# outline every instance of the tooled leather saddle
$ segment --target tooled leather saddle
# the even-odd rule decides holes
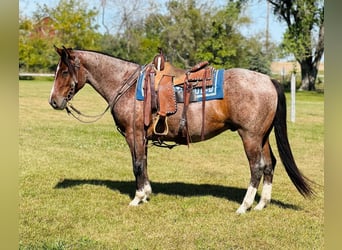
[[[188,131],[187,116],[188,107],[191,101],[192,88],[202,88],[202,127],[201,138],[204,139],[205,97],[206,92],[205,88],[213,84],[213,67],[210,67],[207,61],[201,62],[197,64],[189,70],[185,70],[174,67],[173,65],[166,61],[161,50],[160,53],[154,57],[152,63],[147,66],[145,74],[144,93],[144,123],[147,128],[153,121],[153,131],[156,136],[164,136],[168,134],[168,130],[167,117],[177,112],[177,101],[174,86],[178,86],[182,88],[183,96],[178,101],[184,103],[182,117],[180,121],[179,134],[186,139],[188,145],[190,140]],[[152,121],[152,113],[157,113],[156,118]]]

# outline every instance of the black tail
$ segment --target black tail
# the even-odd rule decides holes
[[[314,193],[312,189],[309,184],[310,180],[301,173],[296,164],[292,153],[288,139],[287,132],[286,107],[286,100],[283,88],[277,80],[272,80],[278,94],[278,103],[274,121],[274,127],[276,140],[279,153],[282,162],[285,167],[287,173],[293,183],[299,192],[305,197],[311,196]]]

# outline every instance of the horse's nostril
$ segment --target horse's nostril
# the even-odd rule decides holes
[[[51,100],[50,98],[49,102],[51,106],[55,109],[57,108],[57,104],[55,100]]]

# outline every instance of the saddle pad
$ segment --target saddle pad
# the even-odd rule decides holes
[[[223,85],[224,69],[218,69],[220,70],[215,70],[213,74],[213,82],[212,86],[207,86],[206,89],[206,101],[209,100],[221,99],[224,97],[223,90]],[[202,87],[194,87],[192,90],[190,102],[198,102],[202,101],[203,98]],[[174,87],[176,93],[177,101],[178,102],[183,102],[183,88],[179,85]]]
[[[145,70],[141,72],[138,78],[136,90],[136,99],[140,101],[143,101],[144,99],[144,90],[145,74]]]
[[[223,98],[223,85],[224,69],[218,69],[220,70],[215,70],[213,74],[213,85],[208,87],[206,87],[206,100],[210,100],[221,99]],[[139,76],[137,84],[136,93],[136,99],[140,101],[144,101],[144,93],[143,86],[144,88],[145,71],[142,71]],[[202,101],[202,89],[201,87],[199,88],[193,88],[193,92],[192,95],[195,96],[195,100],[191,100],[194,101]],[[183,88],[179,86],[174,86],[175,91],[177,96],[181,94],[178,92],[183,92]]]

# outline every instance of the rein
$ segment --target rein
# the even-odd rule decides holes
[[[83,113],[76,108],[70,103],[68,102],[66,107],[65,108],[67,112],[68,115],[72,115],[74,118],[83,123],[93,123],[97,121],[103,117],[106,112],[107,112],[110,107],[110,105],[108,105],[104,111],[101,114],[97,115],[87,115]],[[87,121],[80,118],[82,116],[88,118],[93,118],[93,120]],[[76,113],[78,114],[76,115],[71,111],[73,110]]]
[[[125,80],[122,85],[117,94],[113,100],[114,101],[110,101],[104,111],[98,115],[87,115],[83,113],[76,108],[69,102],[72,98],[74,94],[75,90],[75,86],[72,86],[66,100],[67,100],[67,105],[65,109],[66,109],[68,115],[72,115],[75,119],[83,123],[93,123],[97,121],[103,117],[104,115],[110,108],[113,109],[118,101],[134,84],[136,80],[133,76],[142,68],[139,66],[128,79]],[[87,121],[81,118],[82,116],[86,118],[91,118],[92,120]],[[143,70],[146,68],[144,66]],[[77,81],[76,84],[72,84],[77,85]]]

